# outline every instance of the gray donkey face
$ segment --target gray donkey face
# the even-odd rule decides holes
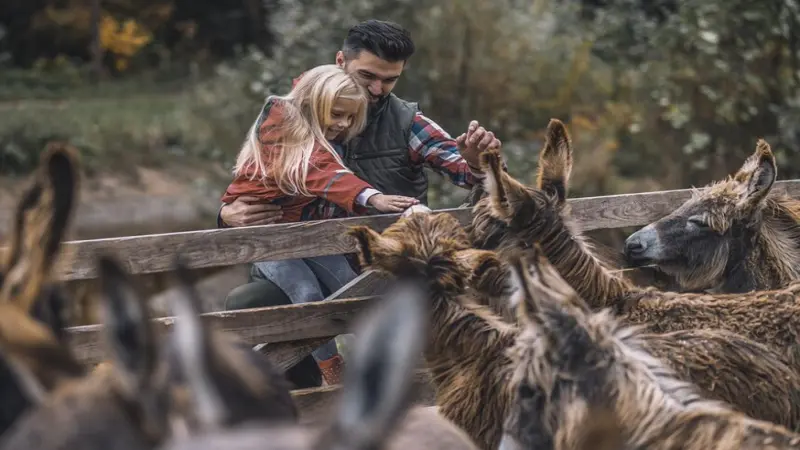
[[[513,383],[516,387],[516,396],[505,423],[501,450],[517,450],[537,448],[574,449],[601,443],[588,441],[588,434],[597,434],[596,439],[605,436],[611,441],[618,441],[620,436],[611,425],[600,424],[591,418],[607,413],[609,385],[616,358],[613,330],[602,314],[593,314],[584,302],[560,276],[543,255],[537,244],[531,252],[518,252],[510,256],[509,265],[513,282],[517,291],[511,300],[517,311],[521,332],[514,347],[509,350],[514,366]]]

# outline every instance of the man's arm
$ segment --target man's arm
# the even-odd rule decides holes
[[[249,226],[264,225],[275,223],[282,217],[282,212],[280,206],[268,203],[258,197],[248,196],[241,196],[229,203],[222,203],[217,216],[217,228],[224,228]]]
[[[446,131],[435,122],[421,113],[417,113],[411,127],[409,139],[409,149],[412,163],[426,165],[436,172],[449,178],[453,184],[468,189],[485,177],[477,166],[471,167],[462,155],[457,141],[450,136]],[[482,146],[478,141],[470,145],[476,147]],[[487,140],[487,144],[495,137],[491,134],[491,139]]]
[[[449,178],[453,184],[468,189],[485,175],[473,172],[459,151],[456,141],[443,129],[436,123],[421,113],[417,113],[411,127],[409,141],[409,149],[412,163],[426,165],[436,172]]]

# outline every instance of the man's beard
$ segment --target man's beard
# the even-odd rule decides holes
[[[387,95],[379,95],[377,96],[370,93],[369,94],[370,102],[372,105],[376,105],[380,103],[384,99],[388,97],[388,93]]]

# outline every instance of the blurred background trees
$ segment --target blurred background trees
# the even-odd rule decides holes
[[[312,66],[331,61],[350,25],[373,17],[398,21],[410,29],[418,48],[395,92],[420,103],[424,111],[455,135],[461,133],[470,119],[477,119],[495,131],[503,141],[513,174],[529,180],[533,173],[544,127],[552,116],[569,123],[577,151],[573,195],[578,196],[677,188],[703,184],[735,170],[754,148],[757,137],[766,137],[779,157],[779,178],[799,177],[800,111],[800,6],[796,0],[565,0],[433,0],[426,2],[394,0],[4,0],[0,12],[0,172],[11,176],[29,171],[46,139],[69,139],[83,150],[90,170],[107,172],[132,164],[162,166],[188,159],[223,170],[213,189],[220,189],[245,133],[268,93],[287,91],[292,77]],[[434,174],[431,178],[434,207],[451,207],[461,202],[465,194]]]

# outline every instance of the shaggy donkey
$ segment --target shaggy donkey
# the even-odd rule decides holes
[[[593,312],[549,263],[535,246],[532,252],[511,258],[509,264],[517,293],[514,297],[522,330],[510,354],[514,364],[513,384],[517,386],[515,402],[505,424],[500,450],[516,450],[536,448],[576,448],[585,438],[585,426],[591,426],[597,414],[609,416],[623,442],[620,448],[723,450],[800,448],[800,436],[779,425],[753,419],[716,402],[705,400],[694,386],[679,379],[660,360],[649,355],[646,345],[635,328],[623,326],[608,310]]]
[[[466,431],[483,450],[494,450],[499,442],[502,422],[508,405],[507,358],[504,352],[513,342],[516,332],[515,327],[504,322],[486,307],[478,304],[471,298],[467,288],[479,278],[486,262],[496,258],[493,253],[471,249],[466,233],[455,218],[446,214],[413,213],[398,220],[380,234],[366,227],[353,227],[349,233],[356,238],[362,267],[391,274],[401,280],[412,280],[427,285],[431,316],[431,329],[424,355],[436,392],[436,402],[442,415]]]
[[[112,362],[105,370],[99,370],[87,375],[67,347],[57,342],[53,335],[33,321],[19,318],[3,330],[0,340],[0,356],[11,363],[12,369],[31,392],[42,391],[41,386],[54,385],[49,395],[12,425],[0,441],[2,450],[43,449],[150,449],[168,435],[167,407],[169,392],[164,364],[159,364],[156,337],[144,311],[144,305],[132,298],[129,292],[118,292],[108,287],[115,274],[101,258],[99,270],[104,292],[102,305],[106,321],[106,337],[111,348]]]
[[[176,370],[176,361],[168,357],[175,346],[164,345],[135,286],[116,259],[107,255],[99,255],[98,264],[105,337],[110,351],[111,360],[87,375],[68,347],[58,342],[48,330],[31,319],[3,315],[0,321],[0,359],[6,362],[28,391],[41,394],[49,386],[49,395],[42,395],[39,404],[19,419],[0,440],[0,450],[37,448],[42,450],[84,448],[134,450],[154,448],[176,433],[185,434],[188,429],[195,432],[205,423],[205,410],[187,402],[185,392],[194,373]],[[237,423],[249,418],[258,417],[296,422],[297,412],[288,389],[288,383],[272,365],[266,373],[261,366],[255,366],[240,349],[218,335],[214,335],[204,344],[202,357],[214,368],[204,374],[222,387],[227,396],[222,404],[230,407],[227,416],[214,418],[220,423]]]
[[[637,287],[611,270],[607,264],[595,257],[590,244],[576,231],[566,200],[572,161],[572,149],[565,127],[555,120],[550,123],[545,147],[541,155],[537,187],[524,186],[499,169],[499,154],[491,151],[482,155],[488,195],[476,206],[471,233],[477,243],[502,249],[523,248],[537,242],[561,275],[594,310],[611,306],[627,323],[647,325],[649,332],[675,332],[673,342],[653,339],[651,351],[663,357],[679,374],[704,389],[710,397],[727,401],[742,411],[759,419],[772,421],[796,429],[800,427],[800,363],[797,357],[797,340],[800,333],[800,309],[792,290],[726,295],[678,294]],[[743,390],[751,395],[741,396]]]
[[[26,320],[35,319],[37,324],[45,326],[59,342],[65,342],[65,299],[59,285],[52,280],[52,270],[58,259],[61,242],[68,228],[79,180],[74,153],[62,146],[51,145],[42,153],[39,166],[28,187],[24,190],[15,212],[9,246],[0,274],[0,316],[7,320],[9,331],[13,329],[15,317],[26,316]],[[35,390],[27,389],[20,384],[25,380],[18,378],[7,360],[0,358],[0,397],[3,401],[0,411],[0,435],[6,431],[22,413],[41,400],[42,396],[52,387],[57,377],[53,377]],[[80,373],[74,365],[65,368],[69,374]]]
[[[348,365],[340,408],[332,414],[333,422],[326,426],[292,426],[273,421],[253,421],[238,427],[227,427],[217,420],[207,420],[208,432],[186,439],[174,439],[161,450],[199,450],[223,448],[231,450],[274,450],[335,449],[346,450],[432,448],[447,450],[478,450],[465,433],[437,414],[435,408],[412,408],[407,412],[413,374],[426,340],[428,318],[425,291],[418,285],[398,285],[360,324],[358,333],[362,338],[356,344],[352,363]],[[196,292],[186,283],[183,295],[175,302],[178,355],[185,369],[198,375],[189,379],[189,396],[205,417],[212,419],[226,416],[225,392],[208,373],[207,361],[200,357],[208,331],[200,319]]]
[[[767,142],[760,138],[755,151],[735,174],[722,181],[715,182],[701,190],[694,190],[692,198],[670,214],[646,226],[629,236],[625,244],[625,255],[633,265],[655,264],[664,272],[674,277],[683,290],[734,293],[781,288],[791,282],[800,280],[800,201],[783,194],[770,193],[777,175],[775,158]]]

